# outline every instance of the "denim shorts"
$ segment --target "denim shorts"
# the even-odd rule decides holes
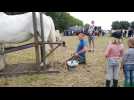
[[[96,38],[96,36],[91,36],[91,40],[95,40]]]
[[[89,35],[88,40],[92,41],[90,40],[95,40],[96,38],[96,36],[90,36]]]

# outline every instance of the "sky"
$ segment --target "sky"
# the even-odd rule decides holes
[[[69,11],[70,15],[74,16],[74,17],[79,19],[83,21],[84,24],[89,23],[87,24],[91,24],[92,19],[93,20],[95,21],[95,25],[97,26],[101,26],[102,28],[102,29],[106,30],[110,30],[111,28],[112,22],[115,21],[127,21],[131,22],[134,21],[134,12],[70,12]]]

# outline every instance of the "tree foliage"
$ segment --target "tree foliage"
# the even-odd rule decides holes
[[[117,29],[123,29],[127,30],[130,26],[130,23],[127,21],[119,21],[121,22],[117,21],[113,21],[115,22],[112,22],[112,29],[116,30]]]
[[[130,27],[130,23],[127,21],[120,21],[121,27],[121,29],[125,29],[126,30]]]
[[[133,22],[132,21],[130,25],[132,29],[134,29],[134,21]]]
[[[83,22],[80,20],[75,18],[68,13],[64,12],[46,12],[46,15],[51,16],[53,18],[56,28],[57,29],[61,31],[62,32],[68,28],[74,26],[78,25],[79,26],[83,26]]]
[[[121,29],[121,25],[119,21],[116,21],[112,22],[112,29],[117,30],[117,29]]]

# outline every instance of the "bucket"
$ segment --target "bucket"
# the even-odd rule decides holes
[[[76,60],[69,60],[71,61],[67,61],[67,66],[69,71],[74,71],[75,69],[79,64],[80,63]]]

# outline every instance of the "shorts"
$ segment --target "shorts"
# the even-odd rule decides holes
[[[88,39],[89,41],[93,40],[92,41],[96,39],[96,36],[89,36]]]
[[[94,40],[96,39],[96,36],[91,36],[91,39]]]

